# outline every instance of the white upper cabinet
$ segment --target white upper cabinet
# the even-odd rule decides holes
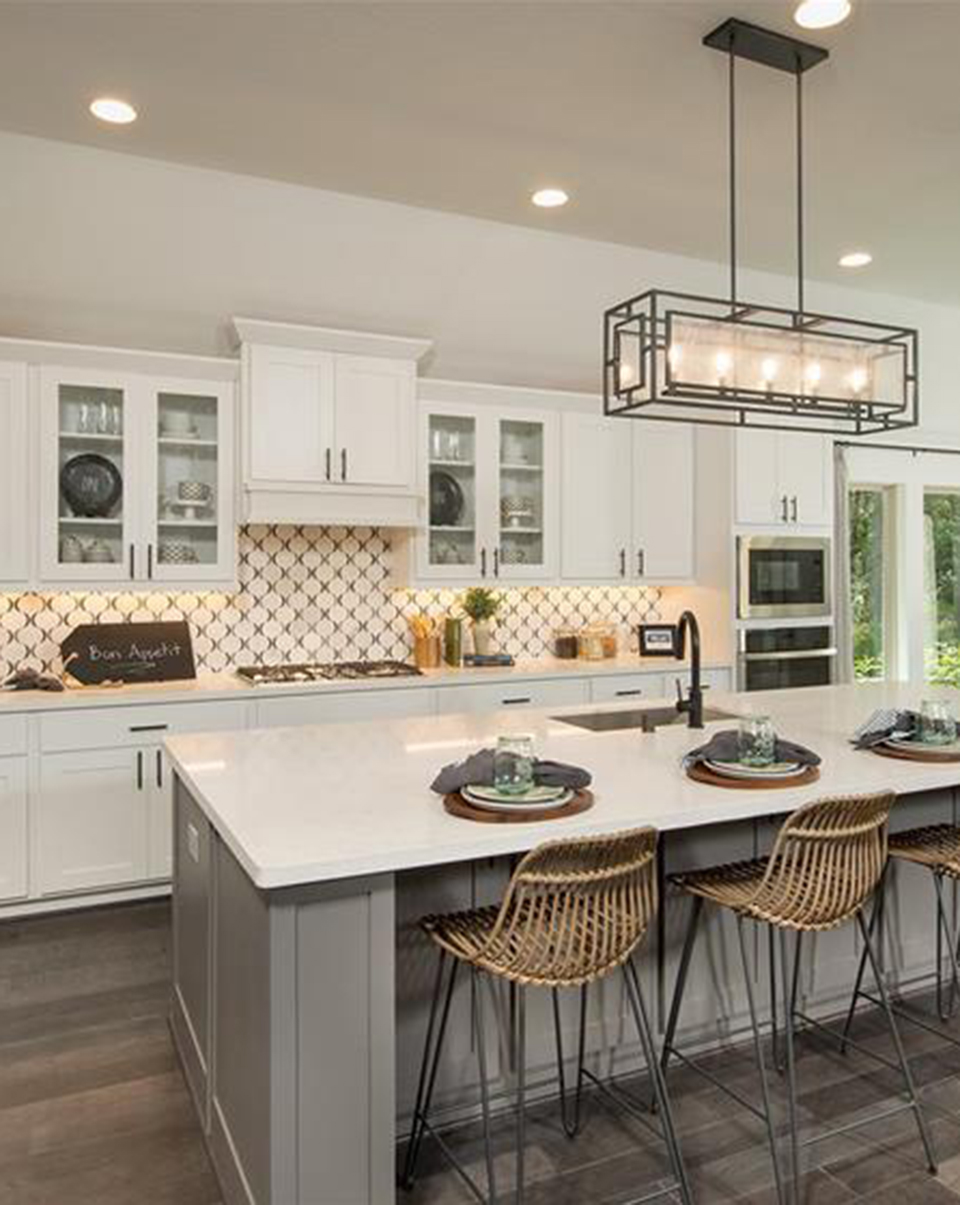
[[[743,525],[789,527],[829,527],[832,522],[833,498],[833,463],[832,442],[829,436],[800,432],[760,430],[736,432],[735,458],[736,523]]]
[[[632,446],[629,422],[580,412],[564,414],[562,422],[562,544],[561,571],[564,579],[586,582],[624,579],[635,563],[632,559],[632,513],[631,496]]]
[[[693,580],[695,573],[695,463],[693,429],[683,425],[633,421],[583,413],[567,413],[563,415],[562,574],[564,580],[632,583]]]
[[[637,577],[654,581],[691,580],[695,575],[695,506],[696,490],[694,428],[688,424],[644,422],[633,422],[633,531]]]
[[[39,429],[39,576],[41,583],[81,586],[97,584],[144,587],[156,582],[198,587],[227,584],[236,578],[234,386],[229,380],[153,376],[104,368],[44,365],[37,370]]]
[[[556,416],[540,411],[451,403],[421,403],[419,428],[421,449],[420,487],[427,500],[421,526],[413,539],[413,556],[408,558],[405,577],[408,582],[539,582],[557,579],[559,571],[559,434]]]
[[[24,363],[0,362],[0,586],[23,585],[30,576],[29,538],[31,529],[29,522],[31,511],[29,494],[27,404],[27,371]]]
[[[244,508],[247,521],[351,524],[414,525],[418,512],[416,457],[416,364],[431,346],[425,341],[237,318],[234,323],[242,345]]]

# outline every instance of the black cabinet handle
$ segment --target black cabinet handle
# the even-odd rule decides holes
[[[501,699],[501,704],[506,706],[506,705],[529,704],[531,701],[531,697],[527,696],[519,697],[507,698]]]
[[[615,691],[615,697],[626,697],[641,696],[643,692],[638,688],[636,689],[625,689]]]
[[[147,548],[147,573],[148,579],[152,579],[153,571],[153,549],[152,544],[148,543]]]
[[[331,468],[332,458],[332,449],[328,447],[325,451],[325,479],[329,482],[331,479],[332,466]]]
[[[620,576],[625,578],[626,570],[626,554],[625,549],[620,549]]]
[[[158,789],[162,789],[163,785],[163,759],[161,750],[156,750],[156,784]]]
[[[500,557],[499,548],[495,548],[493,552],[493,572],[495,577],[499,577],[499,567]]]
[[[487,560],[486,551],[486,547],[481,550],[481,576],[486,578],[486,564]]]
[[[797,496],[793,496],[792,501],[792,518],[793,522],[798,522],[798,505]]]
[[[153,723],[155,724],[133,725],[129,726],[128,731],[133,733],[165,731],[169,728],[167,723]]]
[[[135,576],[135,547],[132,543],[129,547],[129,576],[132,580]]]
[[[341,451],[341,480],[345,482],[347,479],[347,449],[343,448]]]
[[[782,522],[788,522],[788,499],[787,495],[783,495],[781,500],[782,508]]]
[[[143,751],[141,750],[137,752],[137,789],[142,791],[144,783],[143,774],[144,769],[143,764]]]
[[[645,553],[643,549],[639,549],[637,555],[637,571],[639,576],[644,576],[645,572]]]

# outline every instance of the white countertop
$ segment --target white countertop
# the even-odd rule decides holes
[[[872,684],[709,697],[709,705],[740,713],[770,713],[780,734],[813,748],[824,758],[819,782],[806,787],[770,791],[723,789],[688,781],[678,765],[683,754],[732,721],[717,721],[700,732],[674,726],[646,735],[635,729],[596,734],[558,722],[552,715],[614,710],[612,705],[313,726],[216,735],[178,736],[166,742],[175,766],[218,832],[258,887],[267,889],[514,853],[551,838],[609,831],[647,824],[670,830],[789,812],[802,803],[827,795],[891,789],[903,794],[960,785],[960,764],[922,765],[853,750],[848,735],[878,706],[917,706],[922,697],[945,697],[960,707],[959,692],[904,684]],[[539,756],[583,765],[593,773],[594,808],[576,817],[537,824],[481,824],[449,816],[428,786],[440,767],[492,742],[498,733],[532,732]]]
[[[539,678],[588,677],[642,673],[666,673],[672,675],[686,667],[671,659],[623,655],[602,661],[564,660],[550,657],[519,661],[512,667],[443,667],[425,671],[419,676],[362,680],[344,680],[253,686],[232,673],[204,674],[193,680],[104,687],[69,687],[62,692],[0,690],[0,715],[61,710],[67,708],[210,701],[220,697],[260,699],[276,695],[297,695],[365,690],[421,689],[425,687],[493,683]],[[729,663],[712,661],[704,663],[704,669],[725,668]]]

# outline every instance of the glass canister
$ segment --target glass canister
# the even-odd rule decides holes
[[[592,624],[584,627],[579,634],[579,657],[586,660],[600,660],[604,659],[603,629],[601,625]]]
[[[576,629],[572,627],[558,627],[553,634],[553,646],[554,656],[559,659],[576,659],[579,653],[578,636]]]
[[[618,653],[618,634],[616,625],[609,623],[598,625],[601,635],[603,654],[604,659],[611,659],[616,657]]]

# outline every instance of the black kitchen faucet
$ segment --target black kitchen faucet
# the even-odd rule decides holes
[[[684,660],[686,649],[686,638],[688,630],[690,635],[690,686],[687,697],[683,697],[679,679],[677,679],[677,711],[688,715],[688,727],[693,728],[703,728],[703,690],[701,684],[701,647],[699,626],[695,614],[687,609],[680,616],[677,627],[676,656],[678,660]]]

